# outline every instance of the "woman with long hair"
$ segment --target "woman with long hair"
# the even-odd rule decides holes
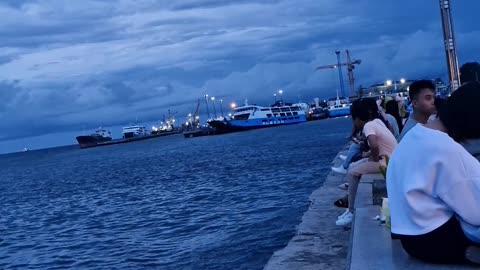
[[[356,117],[354,123],[358,130],[362,130],[370,149],[370,156],[351,164],[347,172],[346,179],[348,183],[348,208],[345,213],[338,217],[335,225],[344,226],[350,224],[353,218],[355,198],[359,183],[362,174],[373,173],[380,173],[380,166],[385,166],[386,156],[390,156],[398,143],[392,133],[387,126],[385,119],[381,116],[378,105],[374,99],[361,99],[354,108],[354,113]]]
[[[402,119],[399,112],[399,109],[397,101],[393,100],[389,100],[385,105],[385,108],[386,114],[392,115],[395,120],[395,123],[390,123],[394,126],[396,122],[396,126],[397,127],[393,127],[398,129],[399,133],[401,133],[403,128],[403,124]]]

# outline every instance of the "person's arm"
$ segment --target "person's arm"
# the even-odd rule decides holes
[[[477,205],[480,205],[480,179],[476,178],[472,179],[465,179],[463,178],[452,185],[448,186],[442,194],[439,194],[439,197],[460,217],[463,222],[463,226],[467,235],[480,243],[480,216]]]
[[[379,148],[377,136],[372,134],[367,136],[367,140],[370,148],[370,155],[369,160],[372,161],[378,162],[380,159],[379,152]]]

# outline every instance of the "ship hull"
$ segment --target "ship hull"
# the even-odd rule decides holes
[[[107,142],[113,140],[109,137],[93,136],[86,135],[84,136],[77,136],[76,139],[81,148],[84,148],[96,146],[97,144]]]
[[[305,115],[300,115],[293,117],[279,117],[263,118],[243,120],[237,120],[221,121],[219,120],[209,121],[209,125],[215,128],[215,134],[219,134],[257,129],[277,126],[293,124],[301,123],[306,121]]]

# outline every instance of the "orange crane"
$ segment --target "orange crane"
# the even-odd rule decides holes
[[[347,66],[350,90],[350,96],[352,96],[355,94],[354,81],[353,71],[355,67],[355,65],[357,65],[361,64],[361,60],[352,60],[350,56],[349,50],[347,48],[346,53],[347,57],[347,61],[344,63],[340,63],[328,65],[320,66],[316,68],[316,70],[327,69],[331,69],[340,68],[343,66]],[[343,79],[340,71],[340,75],[341,85],[343,88]],[[339,51],[336,51],[337,55],[339,54]]]

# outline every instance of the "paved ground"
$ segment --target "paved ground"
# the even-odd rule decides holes
[[[304,270],[345,269],[347,261],[347,255],[350,236],[350,228],[346,229],[335,225],[336,218],[345,210],[334,207],[333,202],[346,193],[336,187],[343,182],[344,175],[331,172],[322,186],[313,192],[310,197],[311,204],[308,210],[304,214],[301,224],[298,226],[297,235],[293,237],[285,248],[274,253],[263,270]],[[334,161],[336,166],[341,163],[337,157]]]

